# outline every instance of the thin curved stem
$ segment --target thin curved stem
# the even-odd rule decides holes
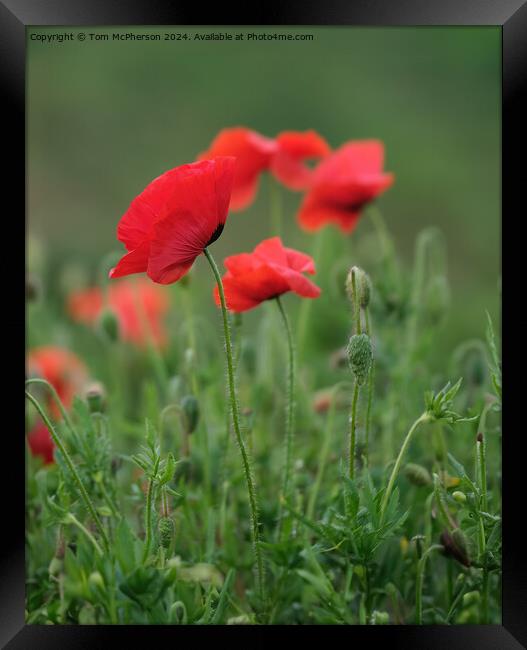
[[[444,547],[437,544],[429,547],[422,555],[418,562],[416,576],[416,624],[421,625],[422,623],[422,596],[424,577],[424,573],[428,557],[433,551],[440,550]]]
[[[26,380],[25,385],[28,386],[35,384],[40,384],[46,386],[51,393],[60,411],[63,418],[71,432],[75,436],[77,435],[71,419],[64,406],[54,386],[46,380],[41,378],[33,378]]]
[[[394,466],[381,504],[380,517],[381,524],[383,523],[385,511],[392,491],[401,466],[404,454],[411,440],[415,431],[421,423],[427,422],[430,418],[429,413],[425,412],[413,423],[403,442]]]
[[[142,560],[143,564],[146,562],[150,548],[151,544],[152,534],[152,502],[154,483],[153,479],[150,479],[148,487],[146,506],[145,522],[146,526],[146,535],[143,556]]]
[[[204,253],[212,269],[218,288],[222,312],[225,344],[230,398],[230,406],[232,414],[233,427],[242,458],[242,463],[246,482],[251,513],[253,547],[257,568],[259,592],[262,598],[264,597],[264,574],[263,561],[261,552],[256,488],[253,480],[248,453],[241,432],[239,410],[235,385],[233,357],[228,314],[223,285],[220,273],[216,264],[208,249],[204,247]]]
[[[86,507],[94,521],[100,533],[106,550],[109,550],[109,541],[105,530],[86,490],[82,482],[74,464],[63,443],[59,435],[36,398],[27,391],[25,391],[26,396],[36,409],[49,431],[54,443],[61,453],[76,483]]]
[[[292,451],[293,447],[295,419],[295,349],[290,324],[282,303],[279,296],[276,301],[283,321],[287,339],[289,358],[287,378],[286,430],[284,445],[285,449],[281,493],[283,498],[288,499],[290,490],[289,486],[291,478]],[[278,522],[278,533],[280,536],[282,517],[282,508],[280,504],[280,510]]]

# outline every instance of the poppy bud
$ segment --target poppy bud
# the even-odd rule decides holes
[[[99,317],[98,324],[100,329],[108,338],[111,342],[115,342],[119,340],[120,327],[117,316],[113,310],[106,308],[101,313]]]
[[[419,560],[422,556],[423,551],[422,544],[425,539],[426,538],[422,535],[417,535],[413,537],[411,541],[414,542],[417,557]]]
[[[104,412],[106,404],[106,392],[104,386],[99,382],[93,382],[85,389],[85,398],[88,404],[89,409],[91,413],[100,413]]]
[[[469,567],[471,564],[468,551],[468,543],[463,532],[458,528],[453,531],[452,535],[446,530],[440,535],[440,541],[444,548],[444,554],[448,557],[452,557],[457,561],[464,566]]]
[[[369,305],[371,294],[371,282],[368,275],[363,270],[356,266],[353,266],[349,272],[346,281],[346,292],[353,306],[355,303],[355,297],[353,289],[353,285],[354,283],[357,293],[357,297],[359,306],[364,309]]]
[[[158,526],[159,540],[161,546],[165,549],[169,549],[175,530],[175,526],[172,518],[168,517],[161,517],[158,522]]]
[[[444,276],[435,276],[427,288],[425,299],[426,311],[431,322],[436,322],[441,320],[449,306],[450,302],[450,292],[447,280]]]
[[[358,384],[362,385],[366,380],[372,364],[373,355],[371,341],[368,335],[364,334],[352,335],[347,346],[348,362]]]
[[[417,486],[423,487],[431,484],[432,482],[431,476],[426,468],[420,465],[412,463],[408,463],[405,467],[404,471],[407,478],[411,483]]]
[[[104,580],[100,572],[96,571],[91,573],[88,579],[89,583],[94,587],[97,588],[104,589]]]
[[[466,494],[460,491],[454,491],[452,495],[452,496],[457,502],[462,504],[466,502],[467,500]]]
[[[196,398],[192,395],[187,395],[181,400],[182,417],[184,429],[186,434],[190,434],[194,432],[197,426],[199,418],[199,404]]]
[[[389,616],[388,612],[382,611],[374,610],[371,615],[371,624],[376,625],[385,625],[389,623]]]
[[[468,592],[463,595],[463,604],[468,607],[477,603],[480,601],[480,593],[477,591],[470,591],[472,592]]]

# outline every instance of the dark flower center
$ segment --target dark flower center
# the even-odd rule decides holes
[[[208,242],[206,243],[205,247],[207,247],[216,241],[220,236],[224,228],[224,224],[220,223],[215,230],[212,235]]]

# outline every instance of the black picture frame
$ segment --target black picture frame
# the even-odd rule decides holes
[[[525,130],[527,75],[527,0],[359,0],[355,2],[333,1],[311,5],[273,7],[266,2],[265,14],[253,6],[253,16],[239,7],[233,13],[224,4],[216,22],[207,14],[208,25],[323,25],[414,26],[492,25],[502,28],[502,247],[507,236],[506,219],[518,223],[525,163],[517,165],[525,151]],[[0,23],[1,81],[4,118],[11,140],[4,150],[4,159],[10,161],[3,179],[14,201],[12,220],[20,225],[19,242],[25,235],[20,206],[25,196],[25,31],[28,25],[195,25],[204,23],[203,6],[192,10],[170,0],[147,1],[29,0],[3,0],[0,4]],[[358,626],[334,632],[351,636],[347,642],[374,641],[388,643],[387,647],[496,650],[516,649],[527,646],[527,579],[522,518],[516,517],[523,462],[514,434],[525,436],[514,424],[514,403],[521,403],[521,391],[506,381],[504,419],[506,434],[503,445],[503,624],[484,626]],[[24,446],[22,436],[4,433],[7,458],[18,459],[4,464],[4,501],[13,501],[12,514],[3,514],[2,551],[0,577],[0,643],[11,650],[34,648],[106,648],[130,638],[136,643],[152,642],[152,636],[167,643],[181,642],[181,634],[199,639],[210,636],[211,628],[182,628],[141,626],[26,626],[24,619],[24,509],[21,503],[25,491],[23,465]],[[22,276],[13,272],[9,316],[4,318],[10,339],[16,339],[22,332],[23,297]],[[276,634],[272,628],[239,627],[212,631],[229,642],[258,645]],[[5,397],[16,414],[23,414],[21,381],[12,379]],[[512,279],[521,269],[521,255],[502,254],[502,269],[511,268],[507,276]],[[14,356],[13,378],[23,374],[22,344]],[[506,333],[509,325],[503,310],[502,333],[504,357],[508,345],[516,345]],[[18,255],[13,267],[21,270],[23,256]],[[13,433],[23,426],[15,415]],[[293,627],[288,633],[301,634],[302,630]]]

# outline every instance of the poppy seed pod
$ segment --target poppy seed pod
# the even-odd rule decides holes
[[[173,520],[169,517],[161,517],[158,522],[158,526],[159,540],[161,546],[165,549],[169,549],[175,530],[175,526]]]
[[[196,398],[192,395],[187,395],[181,400],[182,417],[184,429],[186,434],[190,434],[194,432],[197,426],[199,418],[199,404]]]
[[[426,468],[420,465],[412,463],[408,463],[405,467],[404,473],[408,480],[414,485],[422,487],[432,484],[431,476]]]
[[[119,322],[116,313],[112,309],[106,308],[101,313],[98,320],[98,324],[100,329],[108,338],[111,342],[115,342],[119,340],[120,330]]]
[[[371,282],[368,275],[360,268],[354,265],[350,270],[346,279],[346,292],[353,306],[355,303],[355,297],[353,287],[353,274],[355,277],[355,285],[357,293],[358,305],[363,309],[369,306],[371,294]]]
[[[372,364],[373,355],[371,341],[369,336],[365,334],[352,335],[347,346],[348,362],[353,373],[359,385],[364,384],[366,380]]]

